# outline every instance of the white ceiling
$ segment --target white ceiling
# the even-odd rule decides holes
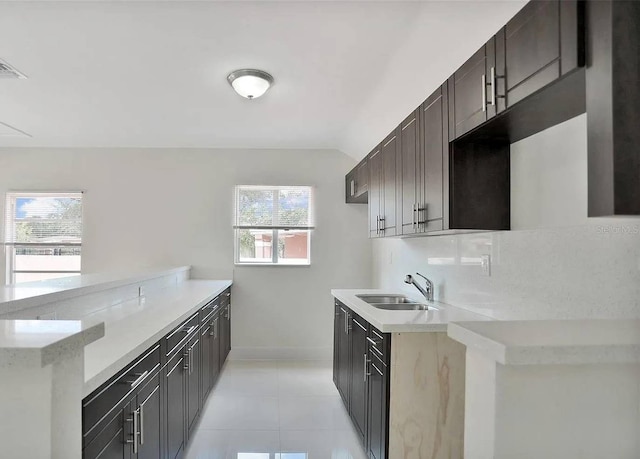
[[[324,1],[194,2],[181,1],[111,2],[0,2],[0,57],[28,76],[28,80],[0,80],[0,121],[31,136],[0,135],[0,146],[93,147],[226,147],[249,148],[338,148],[359,159],[527,2],[523,0],[489,2],[489,0],[426,2],[328,2]],[[231,90],[225,78],[230,71],[245,67],[261,68],[273,74],[277,82],[263,98],[252,101],[242,99]]]

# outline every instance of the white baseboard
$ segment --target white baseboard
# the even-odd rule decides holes
[[[311,348],[304,347],[286,348],[245,347],[244,347],[233,347],[229,355],[229,360],[331,360],[333,357],[333,347]]]

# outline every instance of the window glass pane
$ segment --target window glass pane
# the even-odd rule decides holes
[[[237,218],[237,224],[243,226],[247,225],[258,226],[270,226],[274,224],[273,218],[274,208],[273,190],[245,188],[238,189]]]
[[[237,230],[238,257],[238,261],[244,263],[271,263],[273,259],[273,230]]]
[[[278,264],[309,264],[309,241],[310,233],[309,231],[295,230],[280,230],[278,233]]]
[[[80,197],[51,197],[17,196],[13,205],[13,215],[8,216],[7,242],[54,243],[81,243],[82,231],[82,206]]]
[[[310,187],[281,188],[278,192],[278,225],[283,226],[310,226]]]

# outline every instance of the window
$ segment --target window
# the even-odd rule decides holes
[[[7,260],[7,284],[79,275],[81,262],[82,222],[82,193],[29,193],[12,192],[7,194],[5,213],[5,229],[4,238]]]
[[[310,265],[310,239],[312,227],[312,187],[303,187],[283,186],[279,187],[253,186],[237,186],[235,194],[236,205],[235,226],[235,259],[237,264],[288,265]]]

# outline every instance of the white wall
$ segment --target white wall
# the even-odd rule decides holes
[[[512,145],[511,164],[512,231],[403,239],[377,240],[373,242],[373,282],[378,287],[411,292],[413,288],[403,283],[404,275],[418,271],[430,277],[436,285],[436,297],[445,302],[503,319],[618,317],[640,317],[640,218],[611,218],[587,219],[587,183],[586,114]],[[491,274],[488,278],[481,272],[480,257],[485,254],[491,256]]]
[[[0,149],[0,194],[10,190],[85,190],[82,268],[86,273],[150,266],[193,265],[192,276],[198,278],[234,278],[232,345],[237,356],[331,356],[333,312],[330,288],[370,286],[370,244],[367,239],[366,206],[344,204],[344,175],[354,164],[354,160],[337,151],[110,149],[65,150],[61,149]],[[311,267],[233,267],[233,187],[238,184],[293,185],[311,185],[316,187],[316,229],[312,236]]]

